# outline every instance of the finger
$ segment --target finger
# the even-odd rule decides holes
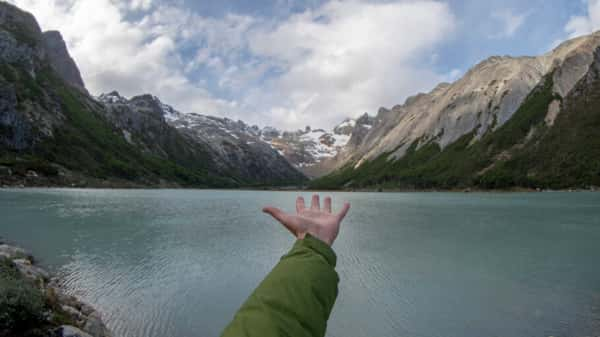
[[[325,212],[330,213],[332,212],[332,201],[331,197],[326,197],[324,200],[324,208]]]
[[[342,221],[348,212],[350,208],[350,204],[346,202],[343,207],[341,211],[337,214],[339,221]]]
[[[296,210],[298,213],[305,209],[305,201],[303,197],[299,196],[296,201]]]
[[[265,207],[264,209],[263,207],[263,212],[267,213],[280,222],[285,222],[286,218],[286,213],[281,210],[277,208],[273,207]]]
[[[314,194],[312,197],[311,206],[311,210],[320,210],[320,205],[319,196],[318,194]]]
[[[265,207],[262,211],[270,215],[286,227],[292,234],[296,235],[296,233],[295,229],[291,224],[289,220],[289,215],[286,213],[277,208],[273,207]]]

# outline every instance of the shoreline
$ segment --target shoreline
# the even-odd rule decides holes
[[[106,326],[100,313],[91,305],[74,296],[66,294],[60,286],[60,279],[37,264],[37,260],[32,254],[15,244],[0,237],[0,296],[0,301],[7,301],[0,304],[0,314],[8,320],[0,323],[0,333],[9,336],[27,335],[32,336],[80,337],[114,337]]]
[[[179,190],[211,190],[234,191],[279,191],[302,192],[340,192],[363,193],[479,193],[517,193],[550,192],[595,192],[600,191],[600,186],[589,185],[585,187],[568,187],[557,189],[536,188],[517,186],[500,189],[484,189],[474,186],[467,186],[448,188],[410,188],[382,187],[378,186],[363,188],[315,189],[307,185],[248,185],[236,187],[186,186],[167,181],[153,182],[139,182],[115,178],[103,179],[91,177],[78,173],[73,173],[59,177],[48,177],[29,170],[25,176],[14,175],[10,170],[8,176],[3,176],[0,169],[0,190],[13,189],[39,188],[54,189],[112,189],[135,190],[162,190],[166,189]]]
[[[207,187],[157,186],[128,185],[126,186],[108,184],[104,185],[80,186],[50,185],[20,185],[0,185],[0,191],[5,190],[51,189],[78,190],[94,189],[103,190],[187,190],[210,191],[241,191],[264,192],[293,192],[304,193],[309,192],[324,193],[328,192],[335,193],[466,193],[504,193],[508,194],[513,193],[550,193],[554,192],[571,193],[594,192],[600,192],[600,187],[593,186],[586,188],[543,189],[537,189],[517,187],[506,189],[489,189],[467,188],[439,189],[410,189],[396,188],[390,189],[374,188],[352,189],[318,189],[294,187],[251,187],[229,188]]]

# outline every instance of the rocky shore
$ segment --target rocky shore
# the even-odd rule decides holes
[[[91,306],[72,296],[66,294],[59,286],[56,278],[36,264],[35,260],[32,255],[20,248],[6,243],[0,238],[0,337],[112,337],[111,333],[105,325],[99,312]]]

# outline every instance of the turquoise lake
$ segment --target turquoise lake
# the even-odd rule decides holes
[[[334,247],[338,257],[340,293],[329,323],[328,337],[410,336],[417,337],[600,336],[600,193],[551,193],[332,193],[335,207],[348,200],[352,205]],[[259,210],[269,203],[291,211],[297,192],[184,190],[0,189],[0,236],[31,251],[45,267],[61,276],[66,291],[81,297],[99,309],[115,336],[148,337],[218,336],[240,305],[295,241],[285,229]]]

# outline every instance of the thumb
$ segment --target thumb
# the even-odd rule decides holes
[[[350,203],[346,202],[343,206],[342,210],[337,214],[337,216],[340,222],[342,221],[348,212],[350,208]]]
[[[285,225],[286,219],[287,218],[285,213],[279,209],[274,207],[265,207],[264,209],[263,207],[263,212],[268,214],[280,222]]]
[[[273,207],[265,207],[264,209],[263,207],[263,212],[268,214],[270,215],[282,224],[291,232],[295,235],[295,227],[294,229],[289,219],[289,215],[277,208]]]

